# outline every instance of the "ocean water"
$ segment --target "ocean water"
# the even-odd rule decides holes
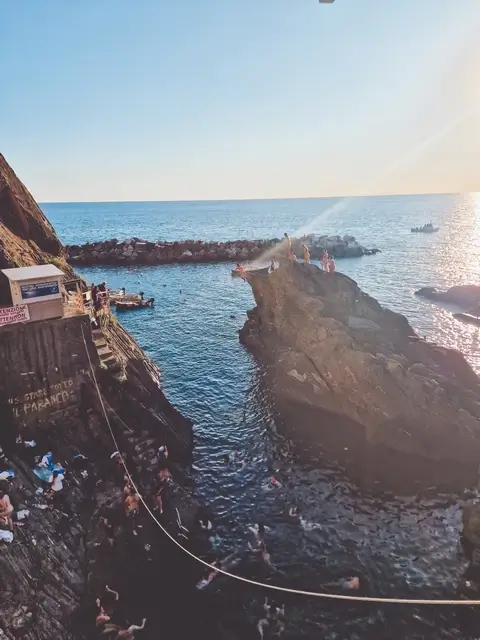
[[[238,333],[254,300],[248,285],[231,277],[229,264],[120,268],[83,268],[81,272],[91,282],[106,279],[112,288],[122,287],[156,297],[156,307],[121,316],[121,321],[163,371],[165,392],[171,401],[195,422],[195,474],[198,493],[214,510],[220,555],[247,546],[248,526],[261,519],[271,527],[266,539],[273,563],[269,582],[310,590],[335,589],[326,585],[350,575],[360,575],[369,595],[423,598],[454,598],[466,564],[459,549],[460,507],[463,496],[417,496],[406,498],[362,494],[313,446],[300,443],[285,457],[278,454],[286,445],[272,420],[262,384],[262,370],[238,342]],[[364,246],[381,248],[379,255],[337,261],[337,269],[355,279],[364,290],[395,311],[405,314],[418,332],[439,343],[460,349],[480,373],[479,329],[454,321],[449,310],[413,296],[419,286],[446,287],[480,281],[480,197],[473,194],[461,195],[217,202],[44,204],[43,208],[64,243],[78,243],[115,237],[120,239],[134,236],[152,240],[267,238],[302,232],[353,234]],[[472,619],[460,608],[354,605],[298,597],[287,600],[286,638],[462,638],[472,636]],[[240,591],[245,617],[254,623],[258,615],[259,596]],[[306,525],[288,523],[282,514],[294,502],[301,508]],[[410,227],[430,221],[441,228],[435,235],[410,234]],[[267,489],[272,466],[283,485],[281,489]],[[235,590],[235,586],[219,578],[211,585],[212,590]],[[223,455],[238,451],[238,461],[225,466]]]

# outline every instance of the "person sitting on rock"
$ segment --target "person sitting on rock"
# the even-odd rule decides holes
[[[134,489],[131,483],[130,484],[130,480],[127,476],[126,479],[126,483],[123,490],[123,497],[125,501],[128,496],[129,496]]]
[[[158,479],[160,483],[167,483],[170,481],[171,477],[166,461],[164,461],[159,463],[159,469],[157,475],[157,479]]]
[[[128,517],[132,518],[138,515],[140,502],[140,497],[138,493],[132,488],[130,488],[129,492],[124,501],[125,512]]]
[[[289,258],[292,252],[292,241],[287,232],[285,232],[284,235],[284,240],[286,248],[286,254]]]
[[[14,509],[9,497],[3,490],[0,490],[0,526],[6,527],[11,531],[13,531],[13,521],[12,516]]]
[[[322,261],[323,269],[325,272],[328,272],[328,266],[329,256],[327,250],[324,250],[322,257]]]
[[[158,448],[159,460],[161,461],[165,461],[168,457],[168,449],[166,445],[162,445]]]
[[[303,258],[305,263],[308,264],[310,263],[311,256],[308,248],[304,243],[303,246]]]
[[[64,475],[58,470],[54,470],[49,480],[50,484],[49,493],[48,498],[55,498],[63,489],[63,483]]]

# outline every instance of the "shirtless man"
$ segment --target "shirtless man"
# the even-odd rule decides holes
[[[139,511],[140,497],[133,488],[130,488],[129,492],[126,496],[124,502],[124,506],[127,517],[133,517],[137,515]]]
[[[13,525],[12,514],[14,510],[9,497],[4,491],[0,490],[0,524],[6,525],[13,532]]]

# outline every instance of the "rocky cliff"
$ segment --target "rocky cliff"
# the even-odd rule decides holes
[[[94,600],[106,583],[120,591],[122,620],[137,624],[145,614],[149,620],[143,638],[158,637],[159,625],[168,636],[187,637],[199,623],[187,584],[195,585],[195,569],[173,547],[142,510],[135,525],[124,517],[122,497],[123,469],[110,459],[114,446],[90,367],[95,370],[110,424],[142,493],[153,509],[154,477],[158,469],[157,449],[160,444],[168,444],[173,482],[165,500],[164,526],[178,534],[176,507],[187,524],[195,507],[185,466],[190,461],[192,446],[192,424],[172,407],[160,389],[160,372],[116,320],[105,323],[100,337],[92,333],[87,314],[68,318],[0,328],[0,472],[13,473],[13,477],[0,480],[0,488],[7,492],[14,506],[14,542],[0,542],[0,637],[34,640],[90,638],[96,634]],[[65,262],[65,251],[36,202],[0,155],[0,268],[55,262],[69,278],[76,275]],[[49,502],[38,490],[43,485],[33,473],[35,458],[49,450],[66,469],[65,485],[59,501]],[[115,545],[108,545],[101,516],[107,516],[114,522]],[[4,282],[0,284],[0,304],[10,304],[8,291]],[[190,618],[179,620],[174,610],[189,606]],[[24,520],[17,519],[24,510],[31,512]],[[109,352],[107,365],[101,359],[104,352]],[[24,443],[33,440],[37,444],[32,448]],[[89,459],[76,458],[80,453]]]
[[[422,486],[433,486],[457,489],[475,483],[480,455],[480,387],[478,378],[460,353],[420,340],[404,316],[382,308],[378,302],[363,292],[353,280],[341,274],[327,274],[312,265],[294,263],[286,264],[269,276],[252,273],[248,276],[257,303],[240,334],[240,339],[266,365],[270,389],[277,412],[288,430],[321,442],[329,454],[343,462],[356,479],[369,486],[380,484],[399,492],[411,492]]]
[[[21,182],[6,161],[4,156],[0,153],[0,269],[37,264],[43,264],[53,262],[67,274],[73,276],[73,272],[66,262],[64,250],[53,229],[30,193]],[[0,274],[0,305],[8,304],[10,296],[8,284],[4,276]]]

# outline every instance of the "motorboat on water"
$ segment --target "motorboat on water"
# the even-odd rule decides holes
[[[139,309],[142,308],[152,308],[155,302],[154,298],[150,298],[147,300],[139,300],[117,301],[116,304],[116,311],[121,312]]]
[[[411,228],[411,232],[420,233],[431,233],[438,232],[439,228],[438,227],[434,227],[432,223],[431,222],[419,227],[415,227]]]

